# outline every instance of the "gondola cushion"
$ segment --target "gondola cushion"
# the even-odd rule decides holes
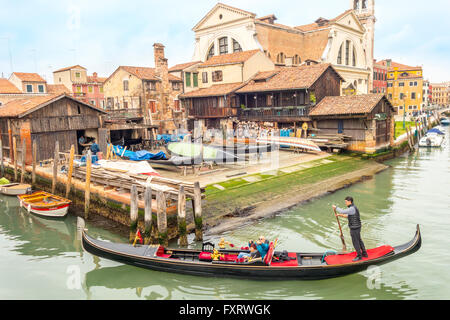
[[[352,260],[356,258],[357,254],[356,252],[351,252],[353,253],[336,255],[326,256],[325,260],[328,265],[336,265],[352,263],[354,262]],[[379,258],[384,256],[394,251],[394,248],[390,246],[383,246],[376,248],[367,250],[368,256],[368,258],[364,258],[363,261],[371,260]]]
[[[211,253],[209,252],[201,252],[199,256],[199,260],[201,261],[205,261],[209,262],[212,261]]]

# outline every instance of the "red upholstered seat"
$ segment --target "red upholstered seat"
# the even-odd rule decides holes
[[[292,259],[289,261],[280,261],[272,260],[271,266],[274,267],[283,267],[298,266],[297,254],[295,253],[288,253],[288,257]]]
[[[334,255],[328,256],[324,259],[328,265],[335,265],[353,263],[353,261],[352,260],[356,258],[357,254],[356,252],[353,252],[348,254]],[[368,256],[368,258],[363,258],[363,261],[371,260],[379,258],[384,256],[394,251],[394,250],[395,249],[390,246],[383,246],[376,248],[367,250]]]
[[[237,259],[237,255],[233,255],[225,254],[224,256],[220,258],[220,261],[231,262],[235,262]]]
[[[205,261],[209,262],[212,261],[211,253],[209,252],[201,252],[199,256],[199,260],[201,261]]]

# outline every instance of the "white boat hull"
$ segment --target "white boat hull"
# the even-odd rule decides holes
[[[37,214],[35,215],[46,217],[62,218],[66,216],[68,212],[68,209],[70,204],[64,204],[60,206],[52,208],[43,208],[33,207],[32,205],[24,203],[23,201],[20,201],[20,206],[22,207],[30,213]]]
[[[20,188],[0,187],[0,193],[4,194],[5,195],[12,196],[23,195],[29,193],[31,193],[31,186],[28,187]]]
[[[444,144],[445,140],[445,136],[439,135],[435,135],[431,136],[426,136],[421,139],[419,143],[419,147],[426,148],[438,148],[442,146]]]

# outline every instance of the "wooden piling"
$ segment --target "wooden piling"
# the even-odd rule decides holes
[[[14,180],[16,183],[18,179],[17,168],[17,144],[16,137],[13,137],[13,150],[12,150],[14,165]]]
[[[24,138],[22,141],[22,146],[21,163],[21,178],[20,183],[22,183],[22,185],[25,181],[26,165],[26,141]]]
[[[145,207],[144,220],[144,240],[146,245],[150,244],[151,242],[152,220],[152,190],[151,186],[146,186],[144,196]]]
[[[203,239],[203,233],[202,228],[203,230],[202,212],[201,193],[200,185],[199,181],[194,184],[194,197],[193,201],[194,213],[195,229],[196,241],[202,241]]]
[[[4,177],[4,165],[3,148],[2,138],[0,135],[0,159],[1,165],[0,163],[1,168],[0,166],[1,173],[1,177]]]
[[[75,150],[75,146],[73,144],[71,147],[69,159],[69,164],[67,176],[66,190],[66,194],[65,195],[67,199],[69,196],[71,186],[73,170],[73,166]]]
[[[58,170],[59,156],[59,141],[56,141],[55,144],[54,156],[53,165],[52,187],[52,192],[54,195],[56,191],[57,179]]]
[[[158,236],[158,240],[159,244],[166,246],[168,245],[167,221],[166,204],[166,198],[163,192],[161,191],[157,191],[156,197],[157,203],[157,220]]]
[[[133,184],[131,188],[130,199],[130,234],[129,238],[131,243],[133,243],[135,239],[138,226],[138,196],[137,185]]]
[[[32,146],[32,185],[35,186],[36,184],[36,170],[37,152],[37,146],[36,141],[33,141]]]
[[[85,202],[84,215],[85,219],[88,219],[89,215],[90,197],[90,188],[91,174],[92,158],[92,154],[90,150],[89,150],[87,155],[86,172],[85,192]]]
[[[186,197],[185,193],[184,186],[181,185],[179,190],[178,201],[178,223],[179,241],[179,245],[184,247],[188,245],[187,236],[186,215]]]

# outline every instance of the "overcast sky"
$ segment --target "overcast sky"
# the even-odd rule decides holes
[[[194,26],[218,2],[213,0],[182,1],[178,0],[57,0],[0,0],[0,76],[8,77],[12,69],[17,72],[38,72],[52,83],[52,71],[63,67],[79,64],[87,68],[89,73],[98,72],[100,76],[108,76],[120,65],[148,66],[153,67],[153,43],[160,42],[166,46],[166,54],[170,66],[191,60],[194,48]],[[450,0],[376,0],[376,13],[375,58],[379,60],[389,58],[404,64],[424,66],[424,76],[434,82],[450,81]],[[279,23],[295,26],[314,22],[318,17],[333,18],[349,8],[350,0],[224,0],[220,2],[256,13],[260,17],[272,13],[276,15]]]

